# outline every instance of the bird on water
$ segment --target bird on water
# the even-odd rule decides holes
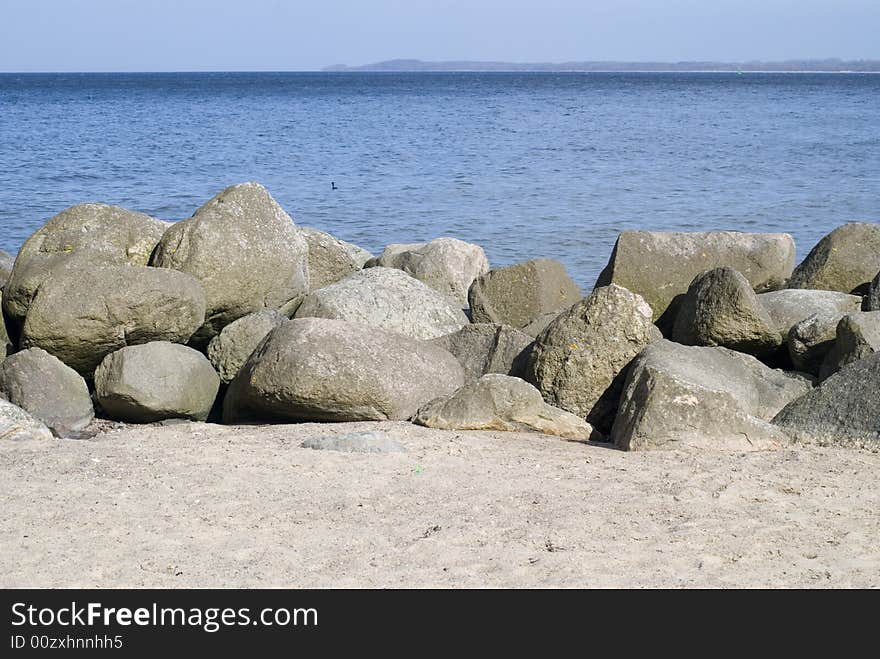
[[[338,188],[335,183],[336,182],[331,181],[331,190],[338,190]]]

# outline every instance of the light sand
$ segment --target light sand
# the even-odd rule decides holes
[[[439,431],[390,422],[233,428],[199,424],[129,427],[87,440],[0,445],[2,507],[0,511],[0,584],[4,587],[661,587],[825,587],[880,586],[880,454],[866,450],[803,446],[771,452],[739,453],[666,451],[627,454],[602,445],[585,445],[536,434]],[[385,429],[409,449],[401,454],[349,454],[299,448],[304,437],[370,429]]]

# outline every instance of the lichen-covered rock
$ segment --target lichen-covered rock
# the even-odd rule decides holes
[[[838,443],[877,446],[880,441],[880,398],[877,394],[880,389],[880,353],[875,353],[867,357],[848,364],[811,391],[791,402],[772,419],[774,424],[792,433],[798,438]]]
[[[581,290],[567,274],[563,265],[557,261],[549,259],[536,259],[511,266],[494,269],[476,279],[470,287],[468,297],[473,322],[506,324],[518,329],[524,329],[541,316],[567,309],[581,299]]]
[[[539,391],[528,383],[518,378],[500,374],[488,374],[458,390],[449,397],[435,400],[422,407],[413,419],[415,423],[432,428],[458,430],[532,431],[581,441],[601,439],[601,435],[580,417],[545,403]]]
[[[533,338],[507,325],[478,323],[467,325],[457,332],[451,333],[432,340],[434,344],[453,354],[464,368],[466,382],[471,382],[489,373],[497,373],[519,377],[523,376]]]
[[[63,437],[85,430],[94,417],[94,410],[86,382],[78,373],[50,354],[38,348],[32,348],[12,355],[0,364],[0,389],[9,401],[25,410],[46,425],[56,436]]]
[[[236,319],[264,308],[276,310],[286,316],[291,316],[309,289],[308,255],[309,249],[306,241],[289,216],[261,184],[250,182],[232,186],[224,190],[196,211],[191,218],[174,224],[165,232],[154,254],[150,265],[181,271],[197,278],[205,289],[207,308],[205,323],[193,337],[194,345],[204,346],[227,325]]]
[[[629,450],[682,447],[744,450],[774,448],[787,439],[786,434],[768,422],[782,407],[811,388],[809,380],[768,368],[752,356],[718,347],[689,347],[663,340],[651,344],[635,360],[629,372],[612,432],[612,439],[619,448]]]
[[[680,232],[624,231],[619,236],[609,261],[596,283],[597,287],[615,283],[641,295],[652,308],[654,319],[658,321],[676,297],[686,292],[695,276],[704,271],[725,266],[733,268],[744,275],[753,289],[760,292],[780,288],[791,274],[794,263],[795,251],[794,242],[790,235],[778,233],[745,233],[725,231],[692,233]]]
[[[848,364],[865,358],[880,350],[880,311],[846,314],[839,322],[836,328],[836,334],[834,343],[823,361],[819,374],[820,382],[826,379]]]
[[[398,269],[375,267],[357,272],[342,280],[308,295],[295,314],[295,318],[328,318],[360,323],[413,338],[427,340],[457,331],[468,323],[467,317],[459,307],[451,303],[445,296]]]
[[[229,383],[238,373],[251,354],[268,333],[283,322],[287,318],[273,310],[265,309],[240,318],[226,326],[208,345],[207,356],[218,373],[223,383]]]
[[[838,227],[821,239],[804,260],[795,269],[788,284],[789,288],[827,290],[848,293],[854,292],[863,293],[868,285],[880,270],[880,224],[861,222],[851,222]]]
[[[848,313],[859,311],[861,304],[861,297],[833,291],[794,289],[784,289],[757,295],[759,300],[769,314],[776,328],[782,336],[786,337],[793,326],[810,316],[816,314],[827,316],[838,314],[842,315]]]
[[[652,311],[642,297],[614,284],[594,290],[592,294],[561,315],[538,336],[529,358],[525,378],[534,384],[548,403],[586,419],[601,432],[611,428],[627,366],[648,344],[661,338],[661,334],[651,321]]]
[[[115,420],[137,423],[146,423],[175,418],[206,421],[219,390],[220,380],[207,358],[199,352],[186,346],[162,341],[123,348],[106,356],[95,372],[95,396],[105,415]]]
[[[53,439],[52,432],[42,423],[24,410],[10,402],[0,396],[0,442],[15,442],[35,440],[48,440]]]
[[[157,268],[130,266],[111,267],[84,267],[60,277],[45,281],[30,305],[22,333],[21,348],[39,347],[53,355],[88,379],[106,355],[125,346],[163,340],[185,344],[205,320],[205,293],[199,282],[185,273]]]
[[[333,421],[408,420],[429,400],[450,394],[464,384],[464,371],[454,356],[439,347],[363,324],[325,318],[303,318],[284,322],[269,333],[230,385],[224,400],[223,417],[226,422],[289,420]]]
[[[682,301],[676,317],[672,337],[674,341],[687,345],[721,346],[759,356],[773,353],[782,344],[782,337],[748,281],[742,274],[729,267],[721,267],[701,273],[694,279]]]
[[[372,254],[353,244],[341,240],[327,233],[311,227],[300,227],[300,232],[308,244],[310,291],[317,290],[336,282],[363,268],[365,263],[372,258]]]
[[[484,251],[480,246],[449,237],[441,237],[426,243],[388,245],[381,255],[366,263],[366,267],[376,266],[400,269],[461,305],[467,305],[469,288],[475,279],[489,271],[489,263]]]
[[[6,314],[13,326],[9,328],[16,338],[31,303],[43,281],[73,277],[73,271],[85,266],[147,265],[151,254],[167,227],[164,222],[146,215],[115,206],[91,203],[74,205],[52,217],[22,245],[5,288],[3,303]]]
[[[802,372],[818,375],[824,359],[833,346],[836,339],[836,328],[844,314],[836,312],[813,314],[791,327],[787,339],[788,354],[795,369]]]

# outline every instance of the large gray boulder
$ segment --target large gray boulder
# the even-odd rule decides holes
[[[580,417],[545,403],[539,391],[528,383],[518,378],[500,374],[488,374],[458,390],[449,397],[435,400],[422,407],[413,419],[415,423],[432,428],[456,430],[532,431],[577,440],[598,440],[602,438],[590,425]]]
[[[861,310],[861,297],[833,291],[785,289],[757,295],[759,300],[769,314],[776,328],[783,337],[787,336],[794,325],[814,314],[829,316],[836,314],[842,315]]]
[[[694,278],[701,272],[724,266],[732,267],[744,275],[753,289],[760,292],[780,288],[791,274],[795,256],[794,242],[790,235],[779,233],[745,233],[725,231],[692,233],[681,232],[624,231],[619,236],[609,261],[597,280],[596,287],[615,283],[641,295],[652,308],[654,319],[658,321],[676,297],[686,292]]]
[[[167,227],[164,222],[146,215],[115,206],[91,203],[84,203],[69,208],[51,218],[22,245],[4,291],[3,307],[13,326],[8,329],[17,336],[33,298],[44,281],[70,278],[73,271],[85,266],[147,265],[154,249]]]
[[[129,266],[95,268],[83,267],[65,277],[48,280],[40,288],[29,309],[22,333],[21,348],[39,347],[54,355],[88,379],[106,355],[125,346],[164,340],[185,344],[203,323],[205,312],[205,293],[199,282],[185,273],[157,268]]]
[[[5,318],[0,313],[0,360],[4,359],[7,355],[11,353],[13,349],[13,345],[7,331]],[[0,305],[2,305],[2,292],[0,292]]]
[[[768,368],[752,356],[718,347],[690,347],[663,340],[649,345],[634,362],[629,372],[612,432],[612,439],[619,448],[627,450],[686,447],[743,450],[773,448],[786,439],[785,433],[768,422],[787,403],[811,389],[811,381]]]
[[[458,361],[448,352],[430,344],[362,324],[323,318],[304,318],[286,321],[269,333],[231,384],[224,400],[223,417],[226,422],[289,420],[334,421],[386,420],[408,420],[429,400],[450,394],[464,384],[464,374]]]
[[[468,323],[467,317],[461,309],[449,301],[445,296],[398,269],[376,267],[359,271],[336,283],[311,293],[305,299],[295,314],[295,318],[328,318],[360,323],[413,338],[426,340],[457,331]]]
[[[493,323],[506,324],[518,329],[524,329],[540,317],[553,313],[558,313],[570,307],[582,298],[581,290],[567,274],[563,265],[557,261],[549,259],[537,259],[510,266],[491,270],[474,281],[469,290],[468,297],[473,323]],[[532,331],[538,329],[533,326]]]
[[[793,366],[798,371],[815,375],[819,374],[824,359],[835,343],[837,332],[837,326],[845,314],[835,312],[814,314],[797,323],[790,329],[787,339],[787,350]]]
[[[220,333],[212,339],[207,348],[207,356],[223,382],[228,383],[234,379],[248,358],[267,334],[287,318],[274,310],[265,309],[240,318],[226,326]]]
[[[199,208],[191,218],[177,223],[168,228],[158,245],[150,265],[180,271],[192,275],[202,283],[206,293],[207,311],[205,322],[194,337],[194,345],[204,345],[227,325],[236,319],[264,308],[276,310],[287,316],[291,316],[309,289],[308,244],[290,217],[262,185],[253,182],[230,186]]]
[[[94,417],[94,410],[86,382],[78,373],[50,354],[38,348],[33,348],[13,354],[0,364],[0,389],[9,401],[22,408],[41,421],[57,436],[62,437],[77,433],[85,429]]]
[[[484,251],[480,246],[449,237],[440,237],[425,243],[387,245],[381,255],[367,262],[366,267],[386,267],[399,269],[445,295],[459,305],[467,306],[469,288],[475,279],[489,271],[489,262]]]
[[[742,274],[729,267],[721,267],[702,273],[694,279],[682,301],[675,321],[672,337],[674,341],[687,345],[721,346],[755,355],[768,355],[777,350],[782,342],[782,337],[748,281]]]
[[[0,249],[0,289],[2,289],[6,284],[11,274],[14,265],[15,257]]]
[[[311,227],[300,227],[300,231],[308,246],[308,255],[310,291],[314,291],[336,282],[363,268],[365,263],[372,258],[372,254],[355,245],[336,238],[330,234]]]
[[[612,425],[627,366],[648,344],[661,338],[661,334],[651,321],[651,307],[638,295],[614,284],[594,290],[592,294],[561,315],[537,337],[528,362],[525,377],[536,386],[548,403],[586,419],[602,433]]]
[[[880,350],[880,311],[849,314],[841,319],[836,328],[836,340],[823,361],[819,374],[820,381],[826,379],[848,364],[865,358]]]
[[[47,426],[22,409],[0,396],[0,442],[15,442],[37,440],[48,440],[53,439],[53,435]]]
[[[506,325],[477,323],[467,325],[457,332],[451,333],[432,340],[433,344],[445,349],[456,357],[464,369],[466,382],[471,382],[489,373],[497,373],[519,377],[523,377],[533,339],[526,334]]]
[[[136,423],[146,423],[175,418],[205,421],[210,413],[218,392],[220,380],[207,358],[201,353],[189,347],[164,341],[159,341],[123,348],[106,356],[95,372],[95,396],[105,415],[115,420]]]
[[[856,292],[863,293],[880,269],[880,224],[860,222],[852,222],[839,227],[821,239],[804,260],[795,269],[788,284],[790,288],[827,290],[847,293]]]
[[[880,439],[880,398],[877,394],[880,389],[880,353],[875,353],[863,359],[850,363],[805,395],[791,402],[775,416],[772,423],[794,434],[796,438],[848,444],[866,444],[876,447]]]
[[[879,273],[872,279],[865,297],[863,301],[863,305],[862,309],[865,311],[880,311],[880,271]]]

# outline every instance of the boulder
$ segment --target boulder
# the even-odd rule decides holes
[[[0,289],[2,289],[7,283],[12,271],[14,265],[15,257],[0,249]]]
[[[0,389],[9,401],[25,410],[43,423],[58,437],[73,435],[84,430],[94,418],[94,411],[90,394],[85,381],[78,373],[50,354],[38,348],[32,348],[17,353],[7,358],[0,366]]]
[[[783,337],[787,337],[792,327],[806,318],[815,314],[826,316],[837,314],[841,315],[857,311],[861,308],[861,297],[838,292],[815,290],[784,289],[757,295],[759,300],[769,314],[776,328]]]
[[[852,222],[840,226],[821,239],[804,260],[795,269],[788,284],[789,288],[804,289],[817,289],[850,293],[854,292],[863,293],[880,269],[880,224],[860,222]]]
[[[529,354],[529,348],[533,341],[530,336],[506,325],[478,323],[467,325],[457,332],[451,333],[432,340],[433,344],[445,349],[456,357],[464,369],[466,382],[471,382],[489,373],[497,373],[519,377],[523,375]]]
[[[692,233],[680,232],[623,231],[619,236],[609,261],[597,280],[596,287],[615,283],[641,295],[652,308],[654,320],[660,320],[677,296],[686,293],[693,279],[702,272],[724,266],[734,268],[745,277],[755,291],[773,290],[782,286],[791,274],[796,250],[791,235],[778,233],[745,233],[725,231]],[[669,320],[664,318],[664,323],[671,327]]]
[[[540,317],[554,312],[558,313],[570,307],[582,298],[581,290],[567,274],[563,265],[557,261],[548,259],[536,259],[511,266],[494,269],[476,279],[469,289],[468,298],[473,322],[506,324],[518,329],[523,329]]]
[[[428,343],[358,323],[322,318],[303,318],[285,322],[270,332],[232,382],[224,400],[223,418],[230,423],[267,420],[355,421],[368,420],[408,420],[429,400],[451,394],[464,383],[463,369],[453,355]]]
[[[863,301],[862,311],[880,311],[880,272],[872,279],[866,295]]]
[[[205,294],[199,282],[185,273],[148,267],[117,266],[113,267],[83,267],[67,276],[46,281],[40,288],[29,309],[22,333],[21,348],[39,347],[54,355],[88,379],[106,355],[125,346],[164,340],[185,344],[204,321],[205,307]]]
[[[681,302],[676,318],[672,335],[674,341],[687,345],[720,346],[755,355],[768,355],[777,350],[783,341],[781,335],[746,278],[731,267],[721,267],[702,273],[695,278]]]
[[[488,374],[458,390],[449,397],[435,400],[422,407],[412,421],[427,427],[450,430],[532,431],[577,440],[598,440],[602,437],[582,418],[545,403],[539,391],[526,382],[518,378],[500,374]]]
[[[310,291],[317,290],[336,282],[363,268],[365,263],[373,257],[370,253],[353,244],[338,239],[330,234],[311,227],[300,227],[300,231],[308,246],[308,265],[310,285]]]
[[[363,431],[336,435],[307,438],[301,445],[304,448],[319,450],[328,450],[342,452],[377,453],[387,453],[406,452],[405,447],[387,433],[379,431]]]
[[[295,314],[295,318],[328,318],[360,323],[413,338],[426,340],[457,331],[469,322],[465,313],[440,293],[397,269],[374,267],[357,272],[334,284],[313,292],[307,296]]]
[[[224,328],[208,345],[207,356],[224,384],[231,382],[257,346],[270,331],[287,319],[275,310],[265,309],[235,320]]]
[[[601,432],[607,431],[613,421],[627,366],[648,344],[662,337],[652,322],[651,310],[642,297],[614,284],[594,290],[592,294],[561,315],[537,337],[526,368],[525,378],[534,384],[548,403],[586,419]]]
[[[11,353],[14,347],[7,332],[5,319],[1,313],[0,316],[0,360],[4,359],[7,355]],[[2,305],[2,292],[0,292],[0,305]]]
[[[788,334],[787,341],[788,354],[795,369],[802,372],[818,375],[823,361],[833,346],[836,339],[836,329],[839,322],[845,314],[835,312],[829,313],[825,312],[811,315],[792,326]]]
[[[768,368],[752,356],[718,347],[690,347],[663,340],[651,344],[635,360],[629,372],[612,432],[612,439],[619,448],[629,450],[682,447],[746,450],[773,448],[786,439],[786,434],[768,421],[789,402],[812,388],[810,381]]]
[[[875,353],[867,357],[848,364],[811,391],[791,402],[777,414],[773,421],[775,425],[788,431],[798,438],[836,443],[877,446],[880,441],[880,396],[876,395],[880,387],[880,353]]]
[[[819,374],[820,381],[825,380],[849,363],[863,359],[880,350],[880,311],[849,314],[843,317],[839,322],[836,328],[836,340],[823,361]]]
[[[399,269],[443,294],[456,303],[465,307],[468,303],[468,291],[474,280],[489,271],[489,262],[484,251],[480,246],[464,242],[455,238],[441,237],[426,243],[406,244],[394,244],[387,246],[381,255],[367,262],[366,267],[385,267]]]
[[[41,422],[19,407],[0,397],[0,441],[15,441],[44,440],[53,439],[52,432]]]
[[[95,395],[103,413],[114,420],[137,423],[147,423],[173,418],[206,421],[219,390],[220,380],[207,358],[201,353],[189,347],[165,341],[157,341],[139,345],[125,347],[106,356],[95,372]]]
[[[31,302],[44,281],[70,278],[73,270],[86,266],[118,266],[125,265],[146,266],[154,249],[167,227],[164,222],[146,215],[115,206],[86,203],[71,207],[52,217],[25,242],[19,252],[4,292],[4,310],[12,326],[8,329],[17,337]]]
[[[244,183],[227,188],[198,209],[192,217],[171,226],[160,240],[150,265],[181,271],[193,276],[202,283],[206,294],[207,309],[205,322],[193,338],[194,345],[203,346],[232,321],[264,308],[276,310],[288,317],[293,313],[309,289],[308,244],[289,216],[259,183]]]

